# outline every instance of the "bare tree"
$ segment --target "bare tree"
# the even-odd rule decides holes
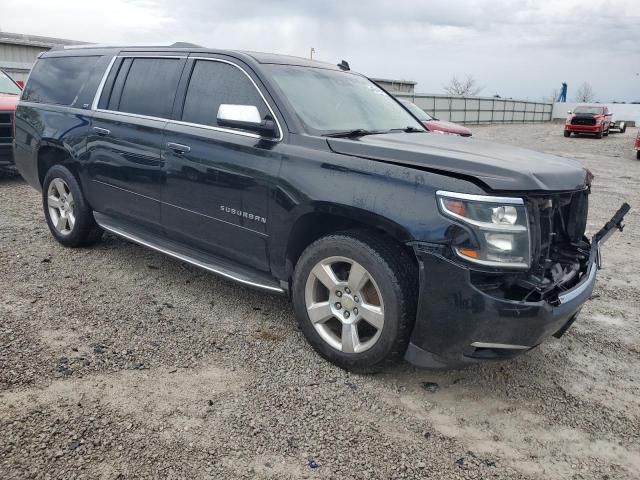
[[[575,98],[576,102],[583,102],[588,103],[594,101],[596,96],[594,91],[592,87],[588,82],[583,82],[579,87],[576,92]]]
[[[460,96],[475,96],[484,88],[479,86],[471,74],[467,74],[464,80],[460,80],[454,75],[450,80],[448,84],[443,86],[444,90],[451,95]]]

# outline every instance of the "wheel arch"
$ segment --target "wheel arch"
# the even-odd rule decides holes
[[[59,164],[63,164],[78,178],[73,155],[60,143],[53,141],[42,141],[36,153],[37,174],[40,186],[42,186],[48,170],[53,166]]]
[[[340,231],[351,230],[368,230],[393,240],[403,249],[412,250],[404,244],[412,239],[411,235],[406,228],[390,219],[376,213],[355,207],[325,203],[319,203],[299,213],[291,223],[289,229],[284,233],[281,241],[276,240],[276,244],[286,246],[279,253],[275,260],[283,267],[282,275],[286,278],[290,278],[300,256],[306,247],[323,236]]]

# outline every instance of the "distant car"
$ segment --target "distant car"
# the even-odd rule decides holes
[[[640,159],[640,130],[639,128],[638,134],[635,140],[635,143],[636,157],[639,161]]]
[[[615,118],[615,114],[612,114],[610,118],[610,122],[609,129],[611,133],[614,133],[614,131],[621,133],[625,133],[626,132],[627,122],[623,120],[619,121]]]
[[[590,134],[595,135],[597,139],[609,135],[610,129],[610,123],[612,115],[607,106],[601,105],[578,105],[574,111],[568,111],[568,116],[565,123],[564,134],[565,137],[570,137],[571,133],[580,134]]]
[[[0,170],[15,170],[12,147],[14,126],[13,125],[16,107],[21,93],[21,89],[19,85],[10,78],[7,74],[0,70]]]
[[[439,120],[431,116],[415,104],[407,100],[400,99],[400,102],[430,131],[441,133],[452,134],[467,137],[472,136],[472,132],[467,128],[458,124]]]

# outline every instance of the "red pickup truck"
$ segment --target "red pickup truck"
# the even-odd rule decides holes
[[[565,124],[564,133],[564,137],[570,137],[571,133],[580,134],[590,134],[595,135],[597,139],[609,135],[610,124],[612,115],[607,106],[603,105],[579,105],[573,111],[569,111]]]
[[[640,128],[637,135],[637,136],[635,140],[635,143],[636,157],[639,161],[640,159]]]
[[[7,74],[0,70],[0,170],[14,170],[14,164],[12,146],[14,131],[14,119],[16,107],[21,93],[21,86],[10,78]]]

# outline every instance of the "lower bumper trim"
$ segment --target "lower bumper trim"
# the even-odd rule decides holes
[[[497,343],[479,342],[473,342],[470,346],[477,348],[503,349],[522,350],[527,350],[533,347],[528,346],[508,344]]]

